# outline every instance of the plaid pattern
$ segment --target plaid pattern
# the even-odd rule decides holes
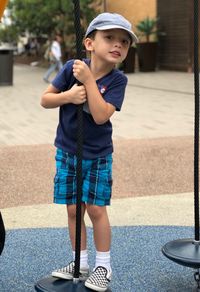
[[[91,159],[83,159],[82,162],[83,187],[82,188],[82,202],[95,205],[101,206],[110,205],[110,201],[112,188],[112,155],[110,154],[105,157],[89,160]],[[60,204],[76,204],[76,164],[77,160],[75,155],[69,154],[60,149],[57,149],[56,156],[56,174],[54,180],[54,202]]]

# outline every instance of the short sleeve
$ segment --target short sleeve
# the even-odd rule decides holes
[[[58,73],[52,82],[52,85],[58,89],[59,91],[63,91],[68,90],[71,86],[71,85],[75,80],[75,79],[72,73],[72,68],[74,61],[75,60],[70,60],[66,62],[63,67]]]
[[[125,91],[128,79],[127,78],[123,73],[119,72],[113,77],[113,79],[106,91],[104,95],[104,97],[105,101],[115,106],[116,110],[119,111],[121,110],[122,104],[124,99]]]

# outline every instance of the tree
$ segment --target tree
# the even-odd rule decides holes
[[[18,31],[16,27],[10,26],[6,26],[1,29],[0,30],[0,41],[7,43],[13,43],[13,44],[17,43],[18,39]]]
[[[8,7],[9,7],[13,25],[17,27],[20,32],[22,33],[26,31],[37,36],[46,35],[50,36],[54,31],[62,31],[66,35],[74,33],[73,20],[73,0],[15,0],[11,0]],[[96,8],[103,1],[99,0],[80,0],[81,12],[81,20],[84,26],[97,14]]]
[[[65,49],[63,50],[73,51],[75,40],[73,4],[73,0],[10,0],[8,5],[9,17],[11,21],[11,25],[4,25],[0,27],[0,41],[7,42],[16,42],[19,36],[26,34],[30,35],[32,37],[42,37],[51,39],[55,32],[62,33],[65,41],[64,44]],[[103,0],[80,0],[81,25],[84,32],[88,24],[92,19],[102,8]]]

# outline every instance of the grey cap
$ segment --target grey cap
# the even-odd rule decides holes
[[[131,38],[132,42],[137,42],[138,40],[137,36],[136,36],[132,30],[132,26],[130,22],[121,15],[119,14],[113,13],[109,13],[105,12],[107,13],[102,13],[92,20],[87,29],[85,36],[86,37],[92,32],[96,30],[101,30],[118,29],[116,28],[122,29],[128,32]]]

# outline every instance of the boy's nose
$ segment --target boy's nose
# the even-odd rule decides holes
[[[119,41],[118,40],[115,44],[116,47],[121,47],[121,42]]]

